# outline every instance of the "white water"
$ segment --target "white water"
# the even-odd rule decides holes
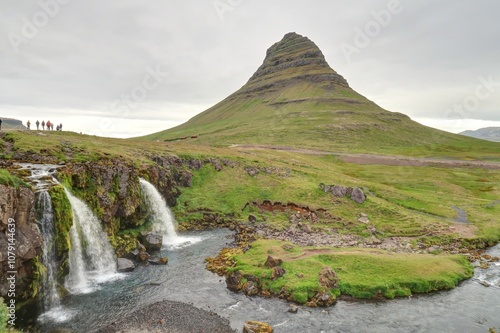
[[[140,178],[140,183],[146,202],[148,209],[154,220],[153,225],[153,232],[163,236],[163,245],[170,249],[179,249],[193,244],[203,240],[199,237],[186,237],[177,235],[174,223],[174,216],[163,197],[153,185],[144,179]]]
[[[46,268],[46,274],[42,283],[43,292],[44,296],[43,301],[43,305],[44,313],[41,318],[49,317],[58,321],[65,321],[71,318],[71,315],[61,306],[60,297],[57,290],[57,273],[56,250],[54,241],[55,231],[53,217],[53,213],[52,202],[49,194],[46,190],[42,190],[39,194],[37,204],[39,212],[38,221],[44,241],[42,247],[42,262]]]
[[[71,293],[78,294],[91,292],[97,289],[98,284],[121,276],[116,273],[116,263],[113,250],[109,242],[106,234],[102,229],[100,222],[97,218],[85,203],[71,194],[68,190],[64,189],[71,205],[73,214],[73,224],[70,230],[70,235],[71,247],[69,253],[69,264],[70,270],[65,282],[65,285]]]

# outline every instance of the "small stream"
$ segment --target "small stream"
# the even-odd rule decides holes
[[[385,301],[340,301],[333,307],[315,309],[300,307],[298,314],[287,313],[288,304],[280,300],[272,299],[252,298],[230,292],[225,286],[224,279],[205,270],[204,258],[216,255],[222,247],[232,240],[232,232],[224,230],[183,233],[185,237],[200,237],[202,241],[183,248],[163,251],[162,255],[169,256],[168,266],[141,266],[121,280],[113,281],[101,284],[99,290],[88,294],[67,296],[62,302],[65,309],[73,314],[70,321],[61,323],[46,321],[38,325],[41,332],[49,332],[56,328],[64,328],[74,332],[91,332],[126,317],[130,313],[147,305],[164,299],[190,303],[199,308],[214,311],[230,320],[233,327],[240,331],[245,320],[254,319],[271,323],[277,333],[294,333],[315,332],[319,333],[342,332],[454,332],[487,332],[490,327],[500,328],[500,265],[496,263],[486,270],[477,269],[476,276],[453,290],[401,299]],[[500,245],[488,251],[492,255],[500,256]],[[488,281],[492,286],[486,287],[480,284],[480,280]]]

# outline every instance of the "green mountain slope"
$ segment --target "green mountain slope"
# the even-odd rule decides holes
[[[216,105],[192,118],[182,125],[143,137],[148,140],[171,140],[198,135],[197,142],[220,145],[251,144],[282,145],[326,150],[382,153],[422,156],[458,155],[471,150],[486,156],[493,151],[498,150],[498,145],[491,144],[430,128],[417,123],[403,114],[385,110],[350,88],[346,80],[329,66],[319,48],[307,38],[294,33],[289,33],[280,41],[268,49],[264,62],[244,86]]]

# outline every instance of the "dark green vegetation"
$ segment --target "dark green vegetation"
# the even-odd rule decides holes
[[[428,157],[448,157],[477,159],[488,158],[500,160],[500,152],[495,144],[437,130],[418,124],[405,115],[384,110],[349,87],[348,83],[328,65],[320,49],[306,37],[291,32],[268,50],[263,64],[243,87],[216,105],[179,126],[140,138],[146,140],[174,140],[178,138],[187,138],[186,140],[226,146],[234,144],[255,144],[280,145],[340,152],[356,152]],[[198,135],[197,139],[190,139],[194,135]]]
[[[309,301],[325,288],[334,297],[341,295],[347,295],[358,298],[371,298],[382,297],[391,298],[410,295],[414,293],[421,293],[454,288],[460,281],[472,277],[473,269],[469,262],[462,256],[456,255],[438,255],[396,254],[376,249],[353,249],[317,247],[306,247],[302,248],[288,243],[270,240],[259,240],[251,244],[251,249],[243,254],[236,254],[232,258],[236,264],[228,269],[229,273],[240,271],[246,278],[242,282],[244,286],[247,280],[252,280],[263,293],[268,292],[275,295],[287,295],[289,300],[303,304]],[[283,276],[273,279],[272,275],[273,269],[265,266],[266,259],[269,255],[283,260],[282,266],[286,272]],[[326,268],[331,269],[337,276],[336,287],[328,289],[321,285],[320,280],[321,271]]]

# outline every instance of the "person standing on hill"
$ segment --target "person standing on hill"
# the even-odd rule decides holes
[[[42,121],[41,126],[42,124],[42,129],[45,130],[45,121]]]
[[[0,118],[0,132],[1,130],[2,120]]]
[[[39,130],[39,127],[40,123],[38,119],[35,124],[36,124],[37,130]]]
[[[31,123],[28,119],[27,123],[27,127],[29,131],[30,129],[30,127]]]

